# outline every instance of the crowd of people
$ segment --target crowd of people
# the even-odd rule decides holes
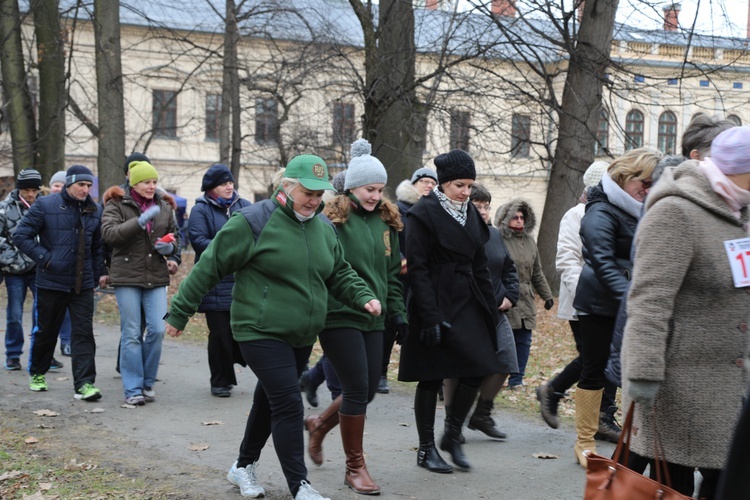
[[[294,157],[277,176],[271,198],[252,204],[237,193],[231,171],[219,163],[207,169],[188,226],[196,263],[168,305],[167,288],[183,257],[173,198],[158,187],[159,173],[144,154],[134,153],[124,163],[125,183],[107,189],[98,205],[90,195],[95,175],[80,164],[54,175],[44,192],[40,173],[30,168],[18,173],[15,188],[0,204],[0,264],[8,291],[5,370],[20,370],[25,336],[21,324],[27,289],[33,298],[28,367],[31,391],[47,391],[46,372],[63,367],[54,357],[59,336],[61,354],[71,357],[75,397],[92,402],[103,397],[96,383],[96,345],[92,327],[95,288],[113,287],[120,312],[119,368],[125,404],[141,406],[157,401],[154,389],[164,335],[179,336],[196,311],[206,314],[211,395],[226,399],[237,384],[234,364],[247,365],[258,378],[243,437],[226,478],[247,498],[266,494],[257,476],[262,451],[270,437],[291,494],[297,500],[325,499],[308,481],[305,451],[315,465],[323,464],[323,441],[339,425],[344,455],[344,483],[356,493],[378,496],[381,490],[364,462],[366,409],[377,393],[389,393],[387,374],[394,343],[400,344],[398,381],[415,382],[416,466],[441,474],[471,469],[463,434],[464,425],[497,440],[508,438],[492,417],[494,401],[502,387],[522,391],[536,325],[537,296],[549,311],[556,303],[535,242],[536,216],[528,199],[509,199],[492,216],[490,191],[478,182],[474,159],[462,149],[441,154],[396,187],[396,203],[387,199],[388,172],[364,138],[352,143],[350,166],[331,181],[325,160],[309,153]],[[741,479],[742,443],[729,450],[748,390],[750,301],[745,259],[750,253],[750,128],[699,113],[683,133],[683,156],[667,156],[648,148],[635,148],[608,162],[595,162],[584,172],[581,199],[561,219],[556,260],[560,281],[557,317],[569,322],[578,355],[535,390],[544,422],[558,429],[560,401],[574,389],[576,439],[572,456],[584,469],[598,439],[617,442],[621,431],[616,419],[618,387],[622,387],[623,409],[633,400],[635,426],[628,466],[644,474],[654,459],[654,441],[659,439],[675,490],[702,498],[739,498],[729,473]],[[319,414],[305,416],[303,393],[312,407],[318,407],[316,388],[325,381],[332,392],[331,404]],[[435,426],[439,398],[444,399],[444,431],[436,441]],[[316,340],[325,354],[311,369],[307,367]],[[694,470],[703,477],[695,493]]]

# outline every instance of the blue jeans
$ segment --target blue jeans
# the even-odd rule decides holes
[[[7,292],[6,325],[5,344],[7,358],[19,358],[23,352],[24,339],[24,335],[22,323],[23,319],[23,308],[27,294],[27,290],[31,290],[34,303],[36,302],[37,293],[35,282],[36,272],[31,272],[19,275],[9,274],[5,274],[5,281]],[[32,330],[36,328],[36,316],[32,314]]]
[[[115,292],[121,319],[120,368],[125,398],[141,395],[144,388],[153,388],[156,379],[165,329],[164,318],[167,311],[167,296],[166,287],[147,288],[124,286],[115,286]],[[145,313],[146,330],[144,335],[141,323],[141,307]]]
[[[519,372],[515,374],[511,374],[508,382],[509,386],[513,386],[522,385],[526,367],[530,354],[530,348],[532,341],[532,330],[524,328],[519,329],[513,329],[519,370]]]

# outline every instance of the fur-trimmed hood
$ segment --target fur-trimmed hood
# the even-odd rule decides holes
[[[509,236],[513,235],[518,236],[530,234],[534,231],[536,224],[536,219],[535,214],[529,202],[521,198],[516,198],[498,208],[495,215],[494,222],[495,227],[502,231],[505,236]],[[509,229],[508,225],[513,215],[519,211],[522,213],[525,221],[524,230],[519,232]]]
[[[102,204],[105,205],[111,198],[117,201],[121,201],[125,195],[125,189],[121,186],[112,186],[106,190],[102,197]],[[158,189],[155,194],[155,201],[163,200],[171,206],[174,211],[178,208],[173,197],[164,191]]]
[[[396,195],[397,201],[401,201],[413,205],[419,200],[420,196],[414,186],[410,181],[411,180],[406,179],[399,184],[396,189]]]

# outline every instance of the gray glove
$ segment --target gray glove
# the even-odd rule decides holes
[[[153,205],[141,214],[138,218],[138,223],[141,228],[145,229],[148,222],[150,221],[160,213],[160,207],[157,205]]]
[[[174,251],[174,244],[172,243],[160,242],[156,242],[154,246],[157,252],[162,255],[167,256],[171,255]]]
[[[643,405],[647,408],[651,408],[653,405],[661,385],[661,381],[641,380],[629,380],[629,387],[628,392],[630,396],[635,402]]]

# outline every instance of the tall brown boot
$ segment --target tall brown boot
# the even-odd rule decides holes
[[[577,462],[585,469],[587,468],[587,457],[584,451],[589,451],[596,454],[596,445],[594,437],[598,429],[599,421],[599,410],[603,393],[603,389],[595,390],[588,390],[577,387],[575,394],[575,420],[577,436],[574,451]]]
[[[346,458],[346,465],[345,484],[353,490],[358,493],[366,495],[380,495],[380,488],[374,482],[370,476],[365,463],[363,452],[363,435],[365,419],[365,415],[347,415],[339,414],[339,418],[341,427],[341,436]]]
[[[340,394],[320,415],[314,416],[307,416],[304,422],[309,435],[308,451],[311,459],[317,465],[322,465],[323,461],[322,444],[325,435],[339,423],[339,415],[338,411],[341,405],[342,397]]]

